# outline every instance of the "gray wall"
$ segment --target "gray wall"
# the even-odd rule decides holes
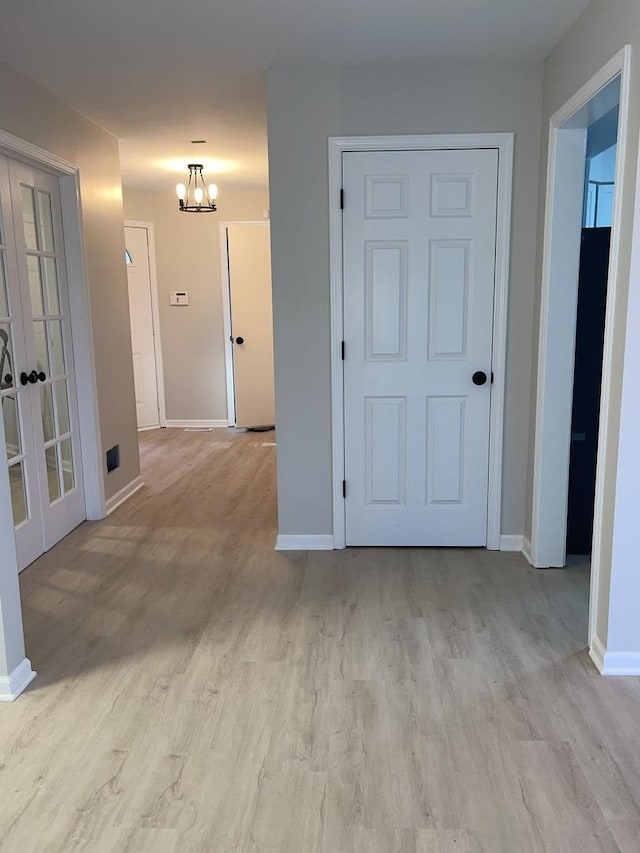
[[[120,443],[121,468],[104,478],[108,498],[137,476],[139,468],[126,275],[123,258],[122,207],[118,145],[114,137],[55,99],[44,90],[0,62],[0,128],[78,165],[80,169],[83,221],[88,269],[95,351],[101,436],[103,450]]]
[[[640,90],[640,7],[637,0],[593,0],[585,12],[549,56],[545,64],[544,75],[540,189],[543,201],[547,163],[548,129],[550,117],[626,44],[632,44],[634,51],[632,66],[631,99],[628,133],[627,164],[622,186],[617,189],[623,193],[623,217],[620,264],[618,273],[617,296],[613,320],[616,329],[620,330],[615,339],[610,406],[611,440],[606,448],[604,501],[605,517],[602,540],[600,587],[600,604],[597,629],[599,637],[606,642],[608,626],[608,613],[617,456],[625,324],[628,292],[640,120],[640,101],[637,94]],[[535,299],[535,325],[537,330],[539,314],[544,202],[539,211],[537,263],[538,272]],[[530,535],[531,523],[532,471],[530,466],[527,492],[528,498],[526,536]],[[534,356],[531,401],[535,400],[537,347],[537,338],[534,342]],[[530,464],[533,460],[533,430],[530,451]]]
[[[525,524],[527,457],[529,443],[531,351],[542,80],[542,65],[529,64],[279,71],[268,74],[268,98],[278,451],[279,529],[282,534],[328,534],[332,532],[330,405],[330,355],[327,137],[346,135],[511,132],[516,133],[507,374],[502,533],[522,534]]]
[[[193,216],[180,213],[175,195],[168,189],[165,193],[124,188],[124,214],[126,219],[154,222],[160,320],[167,419],[206,420],[226,419],[227,415],[221,272],[220,223],[237,220],[263,220],[263,211],[269,207],[267,191],[221,191],[218,203],[219,212]],[[185,289],[190,293],[190,307],[174,308],[169,305],[169,291]]]

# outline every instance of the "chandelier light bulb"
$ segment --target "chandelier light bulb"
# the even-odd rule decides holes
[[[202,187],[196,187],[194,190],[194,200],[197,205],[201,205],[203,200],[204,193]]]
[[[184,183],[178,183],[176,187],[177,196],[179,200],[184,201],[186,194],[186,187]]]
[[[218,188],[215,183],[211,183],[208,188],[209,199],[214,202],[217,198],[218,192]]]

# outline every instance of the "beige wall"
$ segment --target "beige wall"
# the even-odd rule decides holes
[[[165,192],[155,192],[124,188],[124,215],[127,220],[150,221],[154,224],[162,349],[167,418],[181,420],[225,420],[227,415],[221,275],[220,223],[235,220],[263,220],[263,211],[269,207],[267,191],[247,191],[227,192],[221,187],[217,213],[186,215],[179,211],[176,197],[170,186]],[[175,290],[188,290],[191,304],[187,307],[170,307],[169,292]]]
[[[529,442],[531,351],[542,80],[542,65],[526,64],[474,66],[280,71],[268,74],[268,99],[278,452],[279,527],[282,534],[328,534],[332,532],[330,408],[330,353],[327,137],[341,135],[515,132],[515,160],[507,370],[502,533],[522,534],[525,523],[527,460]]]
[[[101,436],[103,450],[120,443],[121,468],[105,477],[107,498],[132,481],[139,472],[126,276],[123,259],[122,206],[118,145],[114,137],[55,99],[45,91],[0,62],[0,128],[65,159],[79,166],[95,351]]]
[[[549,120],[554,113],[626,44],[632,44],[634,51],[631,80],[631,103],[628,132],[627,164],[622,186],[617,189],[623,192],[623,221],[621,237],[621,252],[617,286],[617,303],[614,310],[614,326],[621,331],[615,336],[610,405],[611,439],[606,449],[604,502],[605,506],[605,521],[602,540],[600,587],[600,606],[597,629],[599,637],[606,643],[607,636],[611,554],[613,527],[619,420],[626,311],[628,292],[640,121],[640,5],[637,0],[593,0],[585,12],[550,55],[545,63],[543,101],[543,135],[541,145],[541,200],[544,199],[544,183],[546,176]],[[539,313],[544,203],[541,202],[538,233],[538,270],[535,300],[535,320],[537,329]],[[532,465],[529,471],[526,536],[530,536],[531,524]],[[532,401],[536,398],[535,360],[533,364]],[[537,360],[537,339],[534,343],[534,355]],[[532,464],[533,448],[531,444],[529,460]]]

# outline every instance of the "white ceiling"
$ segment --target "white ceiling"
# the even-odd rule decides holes
[[[3,4],[0,34],[0,58],[120,138],[124,185],[169,188],[183,175],[187,161],[205,162],[221,188],[267,186],[265,89],[264,70],[271,67],[311,67],[448,62],[542,60],[587,5],[589,0],[179,0],[23,0]],[[190,145],[195,138],[208,140],[206,145]]]

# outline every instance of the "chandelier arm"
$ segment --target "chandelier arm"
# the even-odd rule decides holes
[[[187,193],[186,206],[189,207],[191,206],[191,200],[193,189],[195,188],[194,175],[194,170],[189,166],[189,178],[188,182]]]

